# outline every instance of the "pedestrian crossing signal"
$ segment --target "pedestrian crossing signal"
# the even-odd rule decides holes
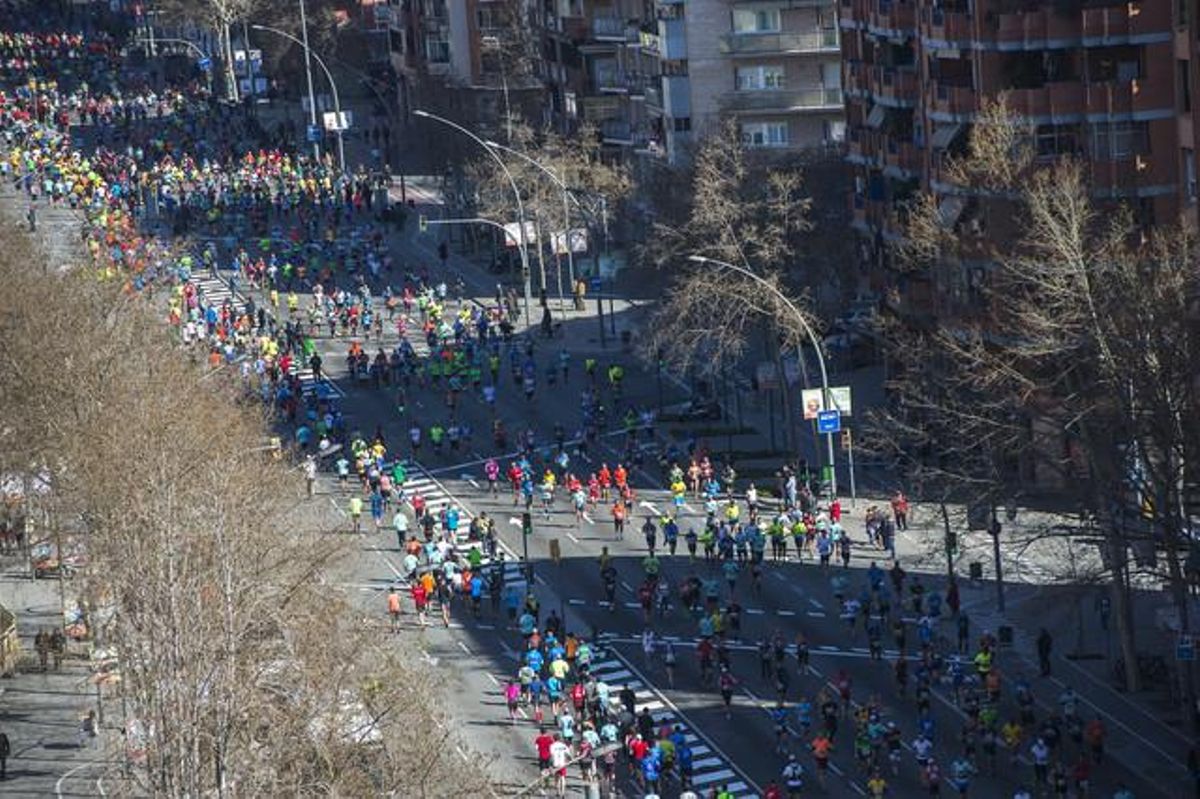
[[[418,220],[419,228],[419,232],[424,233],[428,231],[428,220],[427,216],[423,215],[419,215]]]
[[[533,530],[532,517],[531,512],[524,512],[522,515],[522,527],[523,535],[527,536],[531,535]]]

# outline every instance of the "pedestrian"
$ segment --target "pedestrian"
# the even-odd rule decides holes
[[[48,660],[50,648],[50,637],[48,632],[44,628],[39,630],[35,637],[35,650],[37,654],[41,671],[46,672],[48,668]]]
[[[897,490],[891,499],[891,503],[897,531],[905,531],[908,529],[907,524],[907,520],[909,509],[909,504],[907,499],[902,491]]]
[[[1046,628],[1041,628],[1036,643],[1041,676],[1045,677],[1051,675],[1051,664],[1050,659],[1052,650],[1053,642],[1052,636]]]
[[[91,740],[95,738],[97,734],[96,715],[95,710],[89,710],[81,720],[79,728],[77,743],[78,748],[83,748],[87,745],[90,746]]]
[[[315,485],[317,474],[317,464],[314,456],[311,454],[305,457],[303,464],[303,471],[306,479],[307,495],[310,499],[315,495]]]
[[[53,667],[56,672],[61,670],[62,661],[65,655],[66,645],[66,638],[61,628],[55,628],[50,637],[50,648],[53,661]]]
[[[6,733],[0,731],[0,781],[7,779],[7,760],[11,752],[11,743]]]
[[[363,510],[363,502],[360,496],[355,495],[350,498],[349,503],[349,513],[352,523],[352,530],[355,534],[361,532],[361,517]]]
[[[387,597],[387,602],[388,612],[391,622],[391,629],[393,633],[398,632],[402,609],[398,586],[392,586]]]

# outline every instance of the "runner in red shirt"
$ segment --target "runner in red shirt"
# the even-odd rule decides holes
[[[534,743],[537,750],[539,769],[542,773],[543,777],[548,776],[551,765],[551,747],[554,742],[554,738],[548,733],[545,727],[541,727],[539,731],[539,735],[535,738]]]
[[[428,600],[427,592],[423,584],[419,581],[414,581],[410,589],[416,611],[418,616],[418,620],[422,627],[427,625],[426,614]]]

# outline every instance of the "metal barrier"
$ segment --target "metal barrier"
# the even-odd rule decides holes
[[[0,677],[12,676],[17,670],[21,655],[21,647],[17,627],[17,621],[15,615],[6,608],[0,605]]]

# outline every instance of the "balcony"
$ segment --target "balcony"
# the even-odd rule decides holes
[[[918,29],[922,40],[928,46],[938,43],[945,43],[949,48],[968,44],[974,37],[972,18],[964,11],[949,11],[938,8],[922,8]]]
[[[1069,41],[1078,39],[1080,32],[1080,21],[1078,16],[1062,14],[1052,7],[1045,7],[1018,13],[1004,13],[998,15],[995,36],[1001,50],[1043,49],[1049,41]]]
[[[724,111],[735,113],[790,113],[801,112],[824,113],[841,113],[843,109],[843,97],[840,89],[811,88],[813,89],[793,89],[742,90],[728,93],[723,96],[721,104]]]
[[[730,33],[721,37],[719,47],[721,53],[735,57],[748,56],[802,54],[840,54],[840,41],[837,29],[826,30],[804,33]]]
[[[869,92],[879,104],[897,107],[913,107],[919,96],[919,82],[916,73],[910,68],[871,66],[866,69],[867,77],[866,84]]]
[[[646,147],[649,143],[649,136],[644,130],[631,124],[623,118],[603,121],[600,126],[600,130],[603,143],[608,145]]]
[[[868,11],[866,18],[868,32],[877,35],[885,35],[916,31],[916,0],[869,0],[866,4]]]
[[[950,85],[943,83],[933,82],[927,92],[929,114],[931,118],[941,121],[964,121],[977,111],[978,101],[974,89],[970,87]]]
[[[1111,115],[1130,114],[1164,109],[1173,110],[1175,102],[1174,87],[1169,83],[1160,81],[1134,80],[1122,83],[1093,83],[1083,87],[1085,111],[1090,115]]]
[[[900,141],[885,135],[881,135],[882,139],[883,158],[885,166],[884,174],[896,177],[910,177],[920,175],[922,167],[922,151],[911,141]]]
[[[1150,196],[1175,190],[1179,176],[1173,158],[1166,154],[1161,155],[1145,154],[1124,160],[1112,161],[1090,160],[1091,184],[1096,193],[1105,196]]]
[[[1076,82],[1047,83],[1042,88],[1013,90],[1007,92],[1008,101],[1012,110],[1015,114],[1026,118],[1039,120],[1078,117],[1084,113],[1085,101],[1085,92],[1083,84]]]
[[[591,36],[594,41],[620,43],[631,42],[635,43],[639,41],[638,32],[636,27],[631,26],[622,18],[607,16],[596,16],[591,21]]]
[[[1155,35],[1163,41],[1170,41],[1172,33],[1172,4],[1158,0],[1135,0],[1131,2],[1100,8],[1084,8],[1082,12],[1082,32],[1084,45],[1118,44],[1130,41],[1134,37]],[[1144,37],[1138,40],[1144,42]]]

